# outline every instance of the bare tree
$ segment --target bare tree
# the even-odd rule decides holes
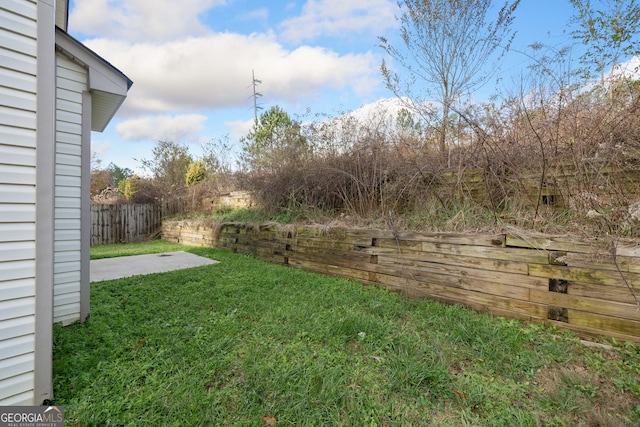
[[[139,160],[142,164],[144,168],[153,173],[154,178],[157,184],[162,187],[166,193],[170,193],[178,191],[185,186],[185,178],[189,165],[194,161],[187,146],[180,143],[168,140],[159,141],[152,151],[153,159],[143,159]]]
[[[401,66],[409,72],[409,77],[403,85],[400,75],[393,71],[383,59],[381,70],[387,86],[398,96],[405,95],[412,99],[415,105],[424,105],[428,96],[442,105],[439,141],[440,151],[445,151],[449,115],[453,105],[464,95],[488,80],[492,73],[485,66],[493,55],[507,50],[515,33],[510,29],[519,0],[505,3],[498,13],[495,21],[487,23],[487,18],[491,11],[492,0],[403,0],[398,2],[401,13],[397,19],[401,25],[401,36],[405,49],[396,48],[387,38],[379,37],[381,47]],[[426,88],[418,83],[427,83]]]

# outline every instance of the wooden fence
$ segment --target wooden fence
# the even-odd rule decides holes
[[[174,203],[170,204],[164,203],[160,204],[91,204],[91,245],[134,242],[150,240],[154,238],[159,237],[163,218],[178,212],[180,208],[179,204]]]
[[[230,223],[206,226],[166,221],[163,225],[163,239],[193,245],[222,247],[235,252],[251,254],[265,260],[311,271],[344,277],[402,292],[410,296],[428,298],[448,303],[457,303],[491,314],[530,321],[548,322],[586,337],[605,336],[640,342],[640,314],[634,294],[640,294],[640,246],[632,242],[614,244],[598,240],[576,241],[561,237],[524,237],[507,234],[479,235],[416,233],[379,230],[333,229],[271,225],[263,226]]]

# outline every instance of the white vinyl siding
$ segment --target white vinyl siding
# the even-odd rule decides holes
[[[0,9],[0,56],[2,60],[0,64],[0,405],[28,405],[34,402],[35,307],[36,245],[36,167],[37,45],[37,2],[25,0],[3,0]]]
[[[81,201],[82,129],[83,93],[86,89],[87,77],[85,69],[62,54],[57,54],[56,59],[57,63],[56,104],[55,214],[54,253],[54,322],[61,322],[66,325],[80,320],[81,264]]]

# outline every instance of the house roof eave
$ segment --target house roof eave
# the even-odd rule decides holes
[[[102,132],[106,127],[124,101],[133,82],[123,73],[103,58],[58,27],[56,27],[56,48],[84,66],[88,71],[88,88],[92,93],[92,130]]]

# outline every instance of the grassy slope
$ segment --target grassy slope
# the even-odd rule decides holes
[[[94,284],[92,288],[92,314],[88,323],[55,328],[54,373],[56,404],[64,405],[68,420],[77,419],[80,426],[241,425],[325,425],[364,426],[451,425],[511,426],[638,425],[640,421],[640,347],[624,344],[611,351],[582,347],[571,334],[479,314],[458,306],[447,306],[429,301],[410,301],[398,294],[340,279],[324,277],[217,250],[194,248],[189,251],[223,261],[218,265]]]

